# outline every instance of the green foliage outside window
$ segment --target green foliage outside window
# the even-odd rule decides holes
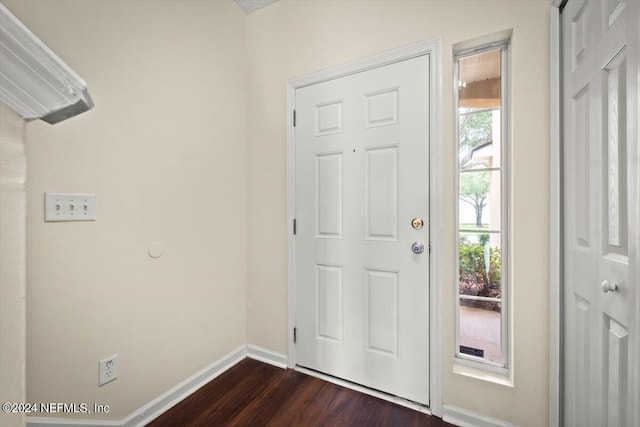
[[[487,245],[489,238],[489,234],[481,234],[478,242],[470,242],[468,238],[461,236],[459,246],[459,294],[495,298],[501,298],[501,249],[496,247],[489,247],[489,265],[487,266],[485,255]],[[461,304],[479,308],[490,309],[500,311],[500,303],[470,300],[461,299]]]
[[[485,142],[490,138],[492,129],[492,117],[491,112],[486,111],[478,113],[462,115],[459,116],[460,125],[459,132],[459,148],[469,150]]]

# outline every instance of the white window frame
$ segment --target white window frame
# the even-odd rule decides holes
[[[511,233],[510,222],[509,187],[510,189],[509,126],[510,119],[509,112],[509,55],[510,39],[480,45],[475,47],[454,52],[454,66],[455,150],[456,155],[455,192],[455,253],[456,289],[455,308],[456,312],[455,347],[454,351],[456,363],[503,375],[509,375],[511,366],[510,359],[510,346],[509,337],[511,317],[509,299],[511,279],[509,242]],[[503,363],[498,363],[460,352],[460,304],[459,281],[459,240],[460,236],[459,215],[459,177],[460,173],[459,154],[459,86],[458,66],[460,59],[497,49],[501,49],[501,142],[501,161],[499,169],[501,174],[501,296],[501,346]],[[488,171],[497,169],[487,167]]]

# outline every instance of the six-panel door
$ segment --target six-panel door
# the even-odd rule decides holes
[[[295,237],[296,361],[298,365],[427,405],[429,401],[429,237],[428,215],[429,185],[429,56],[426,55],[296,90],[295,165],[295,209],[297,232]],[[411,251],[413,243],[422,243],[427,250],[418,254]],[[412,227],[412,219],[423,218],[425,226],[419,229]]]

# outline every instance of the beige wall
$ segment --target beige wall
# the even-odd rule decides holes
[[[0,282],[0,347],[1,351],[0,364],[0,402],[25,402],[25,385],[26,317],[25,307],[26,243],[25,228],[26,206],[26,163],[24,145],[24,133],[25,121],[6,105],[0,102]],[[24,416],[20,414],[6,413],[3,410],[0,414],[0,426],[15,427],[24,425]]]
[[[118,420],[246,342],[246,239],[247,186],[245,14],[231,1],[33,1],[3,0],[6,6],[87,82],[96,105],[95,109],[54,126],[38,121],[27,124],[26,134],[28,167],[27,266],[28,273],[27,402],[81,402],[109,404],[112,412],[96,418]],[[47,191],[89,192],[97,195],[97,221],[78,223],[43,223],[43,193]],[[119,355],[118,380],[98,388],[98,361],[115,353]],[[151,242],[163,242],[166,253],[154,260],[146,254]]]
[[[524,426],[547,423],[548,333],[547,234],[548,224],[548,1],[281,1],[246,17],[230,0],[202,1],[160,1],[2,0],[5,5],[87,81],[97,108],[60,124],[30,123],[26,131],[28,174],[27,259],[28,280],[27,401],[94,402],[111,405],[112,411],[101,419],[120,419],[244,342],[286,353],[286,80],[347,61],[432,37],[442,37],[444,197],[442,202],[444,319],[444,403]],[[453,138],[452,45],[512,27],[513,31],[512,60],[512,249],[515,386],[510,388],[453,374],[455,273],[453,260],[455,144]],[[98,221],[87,223],[43,223],[42,201],[44,191],[88,191],[97,195]],[[119,379],[103,387],[97,388],[97,360],[118,352],[120,356]],[[153,260],[146,253],[151,242],[164,242],[166,254]]]
[[[288,79],[354,59],[433,37],[442,37],[443,107],[443,199],[440,205],[444,240],[443,254],[444,328],[444,402],[522,426],[541,426],[548,420],[548,261],[548,108],[549,94],[548,71],[548,4],[546,0],[524,1],[282,1],[250,15],[247,22],[247,40],[249,64],[249,227],[248,342],[286,353],[286,232],[286,84]],[[515,386],[511,388],[453,374],[454,328],[454,295],[456,276],[454,269],[454,195],[455,151],[452,90],[452,45],[509,28],[513,28],[512,47],[511,161],[512,165],[512,280]]]

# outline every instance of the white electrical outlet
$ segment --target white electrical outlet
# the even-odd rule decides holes
[[[94,221],[96,218],[96,198],[94,194],[76,193],[45,193],[45,222],[66,221]]]
[[[99,387],[117,378],[117,372],[118,362],[117,358],[118,356],[117,354],[102,360],[99,363]]]

